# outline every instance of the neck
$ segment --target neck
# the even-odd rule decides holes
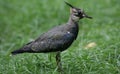
[[[79,22],[80,21],[76,21],[71,18],[71,17],[70,15],[68,22],[70,24],[74,24]]]
[[[78,21],[75,21],[70,17],[68,21],[67,26],[68,26],[67,29],[69,31],[75,35],[75,39],[74,37],[75,40],[77,37],[78,32],[79,28]]]

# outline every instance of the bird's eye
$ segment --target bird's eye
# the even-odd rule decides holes
[[[78,13],[79,14],[81,14],[80,10]]]

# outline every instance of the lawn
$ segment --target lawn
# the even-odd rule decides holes
[[[46,54],[42,53],[32,54],[27,53],[14,56],[10,56],[10,52],[21,47],[23,45],[32,40],[39,37],[39,35],[47,31],[53,27],[57,26],[64,23],[68,21],[69,15],[69,8],[66,4],[65,6],[64,0],[0,0],[0,74],[59,74],[56,70],[56,68],[55,53],[50,53]],[[66,0],[70,3],[79,8],[84,9],[84,10],[88,15],[93,17],[93,19],[84,19],[80,20],[79,25],[80,27],[79,34],[76,40],[69,49],[61,53],[62,59],[62,63],[64,71],[64,74],[120,74],[120,4],[119,6],[120,0],[70,0]],[[94,43],[94,45],[90,47],[87,46],[92,43]]]

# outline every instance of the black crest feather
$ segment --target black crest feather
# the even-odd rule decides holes
[[[73,6],[69,3],[65,1],[66,4],[72,8],[74,8],[74,6]]]

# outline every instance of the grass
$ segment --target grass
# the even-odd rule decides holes
[[[59,74],[56,70],[56,65],[54,56],[56,56],[52,53],[46,54],[41,53],[39,54],[29,54],[29,53],[13,56],[9,56],[11,51],[12,51],[19,48],[24,44],[36,38],[41,34],[45,32],[51,28],[60,24],[64,23],[68,20],[69,14],[69,7],[65,5],[64,1],[60,0],[48,1],[50,0],[0,0],[0,74]],[[86,19],[82,19],[79,24],[80,24],[80,28],[78,37],[77,39],[68,50],[64,51],[61,55],[62,55],[62,62],[64,70],[64,74],[120,74],[120,25],[119,21],[120,17],[119,6],[120,0],[79,0],[75,1],[75,0],[68,1],[75,6],[76,6],[85,10],[87,14],[93,17],[93,19],[92,20]],[[92,48],[85,49],[85,46],[91,42],[95,42],[96,46]]]

